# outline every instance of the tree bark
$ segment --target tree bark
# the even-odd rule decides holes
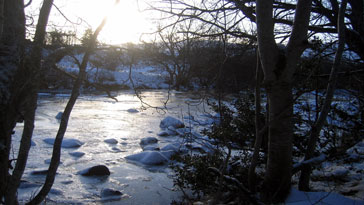
[[[5,204],[16,204],[17,200],[16,195],[19,184],[25,168],[28,157],[28,155],[31,145],[31,140],[33,133],[34,128],[35,114],[37,106],[37,91],[38,91],[40,75],[42,75],[41,70],[41,63],[43,44],[45,36],[48,19],[53,2],[53,0],[44,0],[39,16],[37,27],[33,44],[32,49],[30,54],[30,58],[25,58],[26,64],[23,71],[26,74],[22,84],[23,90],[20,91],[23,93],[27,93],[22,95],[25,104],[24,109],[24,126],[20,144],[18,156],[16,161],[16,165],[12,174],[5,198]]]
[[[292,148],[293,128],[292,119],[293,113],[292,78],[297,66],[300,57],[305,48],[304,43],[307,38],[307,33],[309,21],[311,4],[311,0],[299,0],[297,4],[293,27],[289,41],[285,49],[279,49],[275,41],[274,32],[273,9],[273,0],[257,0],[256,11],[256,16],[258,39],[258,44],[264,76],[264,84],[267,94],[269,106],[269,126],[268,130],[269,134],[268,145],[268,159],[261,197],[264,202],[271,203],[276,203],[284,201],[289,192],[291,183],[292,157]]]
[[[269,102],[269,123],[268,159],[266,171],[263,185],[262,198],[265,201],[271,203],[276,203],[284,200],[288,193],[289,193],[291,180],[292,158],[292,140],[293,136],[292,115],[293,111],[292,106],[292,87],[288,84],[277,84],[266,88]]]
[[[22,100],[19,96],[20,94],[17,89],[24,79],[15,78],[16,75],[21,76],[21,71],[23,67],[23,63],[22,58],[24,54],[25,30],[25,16],[23,8],[23,2],[20,0],[3,1],[2,35],[0,37],[0,119],[0,203],[3,199],[5,197],[10,178],[9,171],[11,162],[9,159],[10,155],[12,133],[17,121],[21,116],[20,108],[22,104]]]
[[[249,186],[250,191],[254,193],[256,192],[256,175],[255,171],[259,157],[259,154],[263,139],[263,133],[259,131],[261,130],[261,125],[260,121],[259,116],[261,112],[261,81],[262,75],[259,53],[257,49],[257,58],[256,73],[255,94],[255,135],[256,137],[254,146],[254,150],[253,154],[249,168],[248,178]]]
[[[317,141],[320,135],[320,133],[325,121],[330,110],[337,79],[337,74],[339,70],[342,54],[344,49],[345,41],[345,30],[344,17],[346,8],[347,0],[343,0],[341,3],[341,6],[339,10],[338,21],[338,29],[339,39],[337,52],[336,52],[333,65],[331,71],[328,85],[327,86],[326,96],[323,107],[317,120],[311,129],[310,136],[305,155],[304,161],[311,159],[313,157],[316,146]],[[299,190],[304,191],[310,191],[309,185],[311,169],[311,165],[309,164],[302,167],[299,183]]]

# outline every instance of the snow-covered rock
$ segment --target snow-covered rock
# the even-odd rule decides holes
[[[166,131],[162,131],[157,134],[157,135],[162,137],[166,137],[170,135],[170,133]]]
[[[162,151],[160,152],[163,156],[169,160],[170,160],[173,155],[177,153],[178,152],[176,152],[172,150],[167,150],[169,151]]]
[[[31,146],[36,146],[36,144],[32,139],[31,142]]]
[[[106,189],[102,189],[100,194],[102,199],[121,199],[122,194],[123,195],[120,191],[109,188],[104,188]]]
[[[185,127],[184,123],[177,119],[173,117],[169,116],[167,116],[167,117],[163,119],[160,123],[160,127],[163,129],[167,128],[171,126],[177,129],[177,128],[181,128]]]
[[[112,151],[115,152],[122,152],[122,150],[120,150],[120,149],[116,147],[112,147]]]
[[[32,188],[39,187],[42,185],[40,184],[33,183],[23,180],[21,180],[21,182],[19,186],[20,189]]]
[[[138,113],[139,111],[137,109],[131,108],[127,110],[127,112],[132,113]]]
[[[50,194],[57,195],[61,195],[64,193],[62,191],[58,189],[52,188],[49,192]]]
[[[48,170],[35,170],[30,173],[32,175],[46,175],[48,172]]]
[[[110,172],[108,168],[104,165],[96,165],[98,166],[94,166],[80,171],[77,173],[83,176],[103,176],[110,175]]]
[[[354,145],[354,146],[347,150],[347,154],[352,155],[364,155],[364,140],[362,140],[362,141]]]
[[[169,144],[165,145],[165,146],[161,148],[161,151],[171,151],[178,152],[179,150],[179,148],[173,144]]]
[[[158,139],[154,137],[144,137],[146,138],[142,138],[140,142],[140,145],[143,147],[147,145],[157,143],[158,141]]]
[[[161,149],[157,146],[155,145],[157,144],[153,144],[151,145],[147,145],[143,147],[142,146],[143,151],[158,151]]]
[[[44,161],[45,164],[50,164],[51,163],[51,159],[47,159],[45,160]],[[60,160],[59,164],[63,164]]]
[[[167,132],[171,135],[178,135],[178,134],[175,127],[171,126],[170,125],[167,129]]]
[[[331,172],[328,174],[336,178],[341,178],[347,176],[349,174],[349,170],[347,168],[340,166],[333,166],[335,167],[331,167]]]
[[[84,143],[76,139],[63,139],[61,147],[64,148],[76,148],[82,146]],[[46,143],[52,145],[54,144],[55,140],[54,138],[47,138],[43,140]]]
[[[174,127],[170,126],[167,128],[168,129],[162,131],[157,134],[157,135],[162,137],[173,136],[178,135],[178,133]]]
[[[190,115],[188,116],[184,116],[184,119],[189,120],[194,120],[194,116]]]
[[[86,154],[83,152],[72,152],[68,154],[74,157],[77,157],[78,158],[83,156],[84,155]]]
[[[178,135],[184,136],[192,131],[188,128],[179,128],[177,130],[176,128],[176,132],[178,133]]]
[[[55,118],[59,120],[61,120],[63,113],[64,112],[59,112],[56,116]]]
[[[116,144],[119,142],[115,139],[111,138],[109,139],[105,139],[104,142],[110,144]]]
[[[164,155],[157,151],[146,151],[144,152],[143,152],[131,155],[125,157],[125,159],[133,161],[146,165],[162,165],[168,162],[168,157],[167,159]]]

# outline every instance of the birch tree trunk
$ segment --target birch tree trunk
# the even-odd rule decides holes
[[[347,2],[347,0],[343,0],[341,3],[341,6],[339,10],[338,21],[338,33],[339,37],[338,48],[335,55],[334,61],[329,78],[329,82],[327,86],[326,96],[323,107],[317,120],[311,129],[310,136],[305,155],[304,161],[311,159],[313,157],[316,146],[320,133],[328,114],[330,110],[331,104],[332,101],[337,79],[337,74],[339,70],[342,54],[344,49],[345,41],[345,28],[344,19]],[[309,185],[311,169],[311,166],[308,164],[301,169],[301,173],[299,181],[299,190],[304,191],[310,191]]]
[[[266,89],[269,104],[268,153],[268,158],[265,176],[261,196],[262,200],[268,203],[275,203],[284,201],[289,192],[291,183],[292,157],[292,147],[293,129],[292,118],[293,114],[292,79],[294,73],[301,55],[305,48],[305,42],[307,42],[307,33],[309,21],[311,4],[311,0],[299,0],[297,4],[293,28],[287,45],[284,49],[279,49],[275,41],[273,15],[273,0],[257,0],[256,12],[257,22],[258,44],[264,76],[264,80],[263,84]]]

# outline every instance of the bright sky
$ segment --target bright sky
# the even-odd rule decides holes
[[[151,15],[146,12],[142,12],[146,6],[143,0],[121,0],[117,7],[114,6],[115,0],[55,0],[54,3],[62,12],[67,18],[73,22],[81,22],[80,18],[84,20],[80,25],[73,25],[67,21],[57,9],[53,6],[48,29],[53,31],[55,26],[58,30],[75,30],[80,38],[85,29],[90,25],[94,31],[100,23],[106,14],[108,16],[108,22],[99,36],[99,40],[104,43],[117,44],[129,42],[138,42],[142,33],[146,33],[155,30],[156,26],[151,21],[150,17]],[[33,0],[32,6],[28,8],[28,13],[37,14],[39,13],[39,8],[41,4],[42,0]]]

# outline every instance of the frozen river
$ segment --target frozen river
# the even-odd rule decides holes
[[[128,161],[124,158],[129,155],[141,152],[140,139],[151,136],[159,139],[158,146],[162,147],[179,139],[175,136],[163,137],[156,136],[162,130],[159,126],[161,120],[168,116],[172,116],[183,121],[191,115],[203,122],[205,105],[200,103],[199,96],[194,94],[173,92],[169,95],[164,90],[142,92],[145,102],[153,106],[163,106],[165,101],[169,99],[167,106],[168,109],[162,110],[152,108],[141,110],[141,101],[130,91],[123,91],[117,94],[118,102],[103,95],[81,95],[78,100],[72,112],[67,131],[64,139],[77,139],[84,143],[80,148],[62,148],[61,164],[58,169],[55,183],[52,190],[47,199],[50,203],[66,203],[95,204],[103,203],[126,204],[169,204],[173,200],[177,200],[181,194],[173,188],[173,181],[171,177],[171,171],[167,165],[148,167]],[[31,149],[25,173],[23,177],[24,181],[19,189],[19,198],[24,202],[33,196],[44,181],[46,175],[35,175],[34,171],[46,170],[52,153],[52,145],[45,143],[44,138],[55,138],[60,121],[56,119],[56,115],[63,110],[68,100],[69,94],[40,94],[36,118],[36,124],[33,137],[33,145]],[[111,175],[107,177],[85,177],[76,173],[81,170],[96,165],[105,165],[110,169]],[[115,201],[105,201],[101,199],[100,192],[106,187],[123,192],[122,199]],[[23,124],[19,123],[16,129],[13,154],[15,159]],[[75,151],[85,153],[82,157],[76,157],[69,155]],[[107,139],[113,139],[118,143],[112,144],[103,141]]]

